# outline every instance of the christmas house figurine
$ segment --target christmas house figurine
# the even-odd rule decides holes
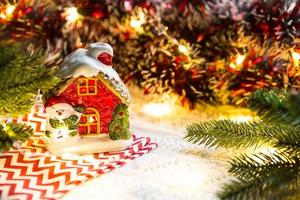
[[[71,153],[81,154],[113,151],[125,149],[130,145],[132,140],[129,130],[128,106],[130,102],[130,95],[126,87],[115,70],[112,67],[112,61],[113,51],[111,46],[105,43],[93,43],[86,49],[78,49],[74,52],[65,58],[62,68],[59,70],[58,75],[64,82],[47,101],[45,106],[47,117],[46,134],[45,141],[47,149],[54,154]]]

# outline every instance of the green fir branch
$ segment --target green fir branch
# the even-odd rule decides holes
[[[276,124],[280,123],[283,124],[300,125],[300,115],[297,113],[293,113],[298,110],[297,106],[292,106],[294,101],[291,99],[291,95],[284,91],[276,89],[277,90],[259,90],[254,93],[249,100],[249,108],[257,113],[258,117],[259,115],[263,121],[267,123],[272,123]]]
[[[300,196],[300,192],[295,186],[299,184],[297,180],[290,181],[290,184],[283,184],[280,188],[272,185],[268,187],[264,182],[264,180],[254,182],[235,180],[230,183],[224,185],[222,190],[217,194],[219,199],[226,200],[263,200],[267,199],[274,200],[283,200],[281,199],[290,200],[298,200]],[[274,177],[269,177],[270,180]],[[285,174],[283,171],[281,173]]]
[[[283,169],[283,168],[287,169],[291,168],[293,171],[299,168],[299,156],[296,150],[294,153],[282,151],[271,153],[265,154],[267,153],[260,153],[252,155],[248,155],[244,154],[236,157],[230,161],[231,167],[232,168],[228,171],[236,177],[241,180],[247,181],[251,181],[257,179],[261,179],[268,176],[278,169]]]
[[[290,149],[293,151],[297,149],[298,150],[300,150],[300,126],[279,125],[278,125],[278,127],[286,127],[278,134],[274,135],[275,145],[276,148],[285,150]]]
[[[229,171],[239,179],[237,180],[225,185],[222,191],[217,195],[222,199],[281,199],[288,196],[291,198],[298,195],[300,191],[297,186],[299,182],[300,163],[298,151],[293,152],[295,153],[285,152],[279,152],[268,155],[260,153],[252,156],[242,155],[231,160],[231,168]]]
[[[0,45],[2,48],[0,51],[2,53],[7,57],[12,59],[8,61],[0,55],[0,64],[2,64],[0,67],[0,87],[1,91],[0,96],[0,115],[5,116],[14,116],[22,114],[29,112],[34,102],[34,98],[39,91],[44,94],[48,92],[56,86],[60,81],[60,79],[54,76],[54,71],[45,67],[43,64],[45,57],[42,51],[38,51],[33,53],[28,53],[18,49],[16,45],[13,45],[4,43]],[[3,50],[7,49],[7,51]]]
[[[42,51],[32,52],[34,53],[28,53],[24,51],[16,44],[9,43],[5,42],[6,43],[0,43],[0,90],[1,88],[0,97],[0,116],[16,116],[28,113],[31,109],[35,101],[35,97],[39,91],[43,94],[47,93],[57,85],[60,81],[60,79],[54,76],[54,71],[45,67],[44,64],[45,57]],[[15,141],[25,142],[33,133],[33,130],[29,127],[21,124],[9,123],[4,124],[0,124],[0,151],[9,150],[13,145]]]
[[[277,125],[254,121],[246,123],[239,123],[229,120],[216,120],[214,121],[195,123],[188,125],[186,129],[187,133],[185,137],[187,140],[196,144],[203,144],[208,147],[226,147],[241,148],[245,148],[263,143],[269,143],[275,145],[279,142],[288,144],[298,146],[298,140],[300,133],[299,127],[293,127],[281,124]]]
[[[287,92],[280,90],[276,89],[272,90],[267,90],[263,89],[265,90],[258,90],[253,93],[249,100],[249,108],[255,110],[258,114],[261,112],[269,111],[270,109],[275,110],[286,110],[287,108]]]
[[[229,183],[224,185],[221,191],[217,194],[220,199],[225,200],[252,200],[259,199],[259,194],[261,189],[261,185],[258,184],[256,185],[250,182],[237,180],[234,180]]]
[[[0,72],[0,77],[2,77],[0,80],[0,88],[6,88],[13,87],[20,84],[24,84],[24,83],[33,81],[36,77],[42,76],[46,73],[50,71],[50,70],[43,66],[43,62],[45,59],[43,54],[42,56],[42,52],[36,52],[32,54],[24,53],[19,53],[14,60],[10,61],[6,66],[2,67],[2,68]]]
[[[32,107],[33,104],[35,99],[34,98],[38,92],[38,90],[40,90],[45,93],[45,92],[49,92],[50,90],[56,86],[59,80],[58,78],[51,76],[47,76],[43,77],[37,77],[37,79],[32,82],[31,82],[11,88],[2,90],[0,94],[0,115],[7,116],[5,115],[14,116],[28,113]]]
[[[275,152],[267,154],[260,153],[252,155],[241,155],[236,157],[229,162],[231,166],[229,172],[234,175],[237,179],[225,185],[218,195],[220,199],[286,199],[295,200],[299,198],[300,194],[299,184],[300,170],[300,125],[299,121],[300,113],[299,109],[300,101],[300,94],[295,92],[286,92],[279,90],[271,90],[273,91],[262,90],[254,93],[249,102],[250,108],[255,111],[261,117],[262,121],[255,121],[244,123],[238,123],[228,120],[220,120],[216,121],[195,123],[187,126],[187,132],[186,139],[193,143],[202,144],[209,147],[226,147],[245,148],[262,143],[268,143],[272,145],[276,148]]]
[[[17,54],[17,49],[15,45],[14,46],[12,42],[5,41],[7,42],[0,42],[0,56],[1,54],[0,61],[0,69],[1,71],[4,66],[6,66],[12,59],[13,61]]]
[[[15,141],[25,142],[32,134],[33,136],[33,129],[29,126],[21,124],[9,123],[5,123],[7,124],[0,124],[0,152],[9,150],[14,144]]]

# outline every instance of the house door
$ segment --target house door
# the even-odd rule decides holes
[[[79,134],[83,136],[86,135],[95,135],[100,134],[100,116],[98,111],[94,108],[86,108],[81,116],[79,124]]]

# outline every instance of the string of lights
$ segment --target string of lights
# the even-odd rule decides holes
[[[203,102],[231,103],[243,106],[247,96],[257,89],[278,87],[291,88],[299,88],[299,62],[300,58],[299,43],[299,11],[300,3],[296,1],[272,1],[268,3],[257,0],[241,2],[231,0],[224,4],[228,12],[221,8],[221,2],[212,0],[203,1],[126,1],[128,0],[98,2],[90,0],[83,3],[79,1],[38,1],[32,4],[32,1],[21,0],[8,3],[1,4],[0,9],[1,33],[0,38],[12,38],[16,40],[28,40],[31,48],[43,47],[48,52],[48,66],[59,65],[63,57],[75,49],[82,47],[91,42],[98,41],[109,42],[115,49],[114,66],[126,82],[134,83],[143,88],[144,93],[174,93],[179,95],[181,102],[193,108],[196,103]]]

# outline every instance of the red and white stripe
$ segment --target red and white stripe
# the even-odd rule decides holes
[[[156,148],[157,144],[151,142],[150,138],[140,137],[141,138],[134,137],[134,144],[126,150],[118,152],[94,154],[92,158],[93,160],[80,157],[66,160],[60,157],[54,156],[46,152],[43,154],[38,151],[36,155],[31,149],[21,149],[21,151],[12,151],[0,154],[0,199],[55,199],[62,196],[78,184],[124,165],[125,163],[150,151]]]
[[[129,161],[134,159],[156,148],[158,144],[151,142],[150,137],[139,137],[133,136],[134,143],[124,151],[115,152],[101,153],[86,156],[67,158],[51,155],[45,148],[43,142],[39,138],[43,133],[45,129],[45,116],[41,105],[37,105],[32,112],[26,116],[15,119],[16,122],[29,124],[35,129],[35,135],[24,144],[20,150],[13,150],[0,154],[0,199],[57,199],[61,197],[77,185],[85,181],[111,171],[116,168],[121,167]]]

